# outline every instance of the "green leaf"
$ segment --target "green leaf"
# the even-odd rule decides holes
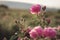
[[[10,40],[15,40],[18,36],[19,35],[15,35],[11,36]]]

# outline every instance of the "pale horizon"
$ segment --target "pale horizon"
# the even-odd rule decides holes
[[[2,0],[3,1],[7,1],[18,2],[22,2],[26,3],[37,4],[46,5],[47,7],[54,8],[60,8],[60,0]],[[1,1],[1,0],[0,0],[0,1]]]

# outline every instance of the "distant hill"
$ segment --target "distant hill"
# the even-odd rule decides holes
[[[32,6],[30,5],[34,5],[33,4],[20,2],[16,2],[6,1],[0,1],[0,5],[3,4],[9,6],[11,8],[23,9],[28,9]],[[57,10],[55,8],[51,8],[47,7],[47,10]]]
[[[0,1],[0,6],[1,4],[9,6],[11,8],[22,9],[26,9],[30,8],[30,7],[32,4],[19,2],[15,2],[5,1]]]

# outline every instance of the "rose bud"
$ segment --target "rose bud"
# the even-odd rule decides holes
[[[42,9],[44,12],[46,8],[46,6],[43,6]]]
[[[46,21],[48,24],[49,25],[51,21],[49,20],[51,19],[47,18]]]

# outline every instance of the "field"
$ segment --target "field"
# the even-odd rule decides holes
[[[3,25],[1,26],[5,29],[3,30],[7,30],[11,31],[13,25],[15,25],[15,22],[16,20],[21,21],[21,22],[24,26],[25,28],[29,26],[32,26],[33,27],[38,25],[40,23],[37,21],[33,19],[37,19],[37,17],[36,16],[31,14],[29,10],[14,9],[8,8],[9,9],[1,8],[0,9],[0,25]],[[59,10],[57,11],[52,12],[50,11],[46,11],[45,17],[48,18],[50,18],[52,22],[51,21],[50,26],[54,27],[55,26],[60,25],[60,11]]]
[[[37,20],[36,16],[31,14],[29,10],[25,10],[15,9],[9,9],[11,8],[8,9],[0,8],[0,24],[1,24],[7,27],[8,26],[10,26],[14,25],[14,20],[18,20],[16,19],[20,20],[20,18],[26,18],[24,19],[28,22],[26,23],[29,24],[28,20],[29,21],[31,22],[33,18],[36,18]],[[48,11],[46,11],[45,17],[48,18],[50,18],[53,22],[52,23],[56,25],[60,25],[60,11],[58,10],[56,11],[52,11],[54,12]],[[1,11],[1,9],[2,9],[2,10]],[[9,25],[7,25],[7,24],[8,24]]]

